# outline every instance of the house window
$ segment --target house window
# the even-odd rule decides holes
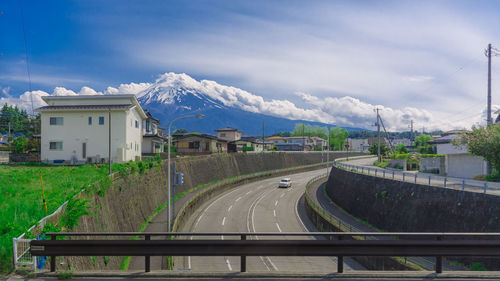
[[[135,127],[138,128],[139,128],[139,124],[138,120],[135,120]]]
[[[92,125],[92,117],[88,117],[88,125]]]
[[[226,133],[222,133],[221,132],[220,137],[225,137],[226,135]]]
[[[151,130],[150,125],[150,123],[151,125],[150,120],[146,120],[146,132],[150,132]]]
[[[50,117],[50,125],[63,125],[63,117]]]
[[[99,125],[104,125],[104,116],[99,116]]]
[[[63,150],[63,142],[61,141],[57,141],[59,142],[50,142],[49,144],[50,146],[50,150]]]
[[[199,141],[195,141],[193,142],[189,142],[189,148],[192,149],[198,149],[200,145],[200,142]]]

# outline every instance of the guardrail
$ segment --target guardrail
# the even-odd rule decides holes
[[[150,256],[241,256],[240,272],[246,272],[246,256],[338,256],[338,263],[337,272],[343,273],[343,256],[423,256],[430,257],[453,256],[500,256],[500,233],[373,233],[359,232],[349,233],[343,232],[277,233],[232,232],[224,233],[150,233],[122,232],[118,233],[47,233],[51,240],[31,240],[31,256],[51,256],[50,271],[56,272],[56,256],[145,256],[145,271],[150,272]],[[102,237],[111,237],[142,236],[145,240],[56,240],[59,236]],[[256,236],[263,237],[277,236],[286,237],[299,237],[312,236],[325,237],[325,240],[292,239],[274,240],[265,239],[253,240],[247,239]],[[200,240],[182,239],[169,240],[174,236],[208,236],[219,237],[224,234],[225,240],[205,239]],[[385,237],[379,240],[359,239],[359,237]],[[150,240],[154,236],[164,236],[165,240]],[[439,260],[435,271],[440,272]]]
[[[383,178],[411,183],[452,189],[473,192],[489,194],[500,195],[500,183],[480,181],[470,179],[450,177],[446,177],[429,174],[405,172],[392,169],[375,168],[348,164],[335,161],[334,164],[336,166],[352,172]]]

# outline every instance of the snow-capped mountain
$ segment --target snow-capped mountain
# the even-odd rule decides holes
[[[213,81],[202,80],[198,82],[186,74],[167,73],[159,77],[155,83],[150,84],[143,90],[137,93],[138,100],[144,108],[148,110],[157,118],[161,120],[162,126],[167,127],[171,120],[182,115],[199,114],[204,114],[205,118],[201,120],[183,119],[176,122],[173,128],[183,128],[188,130],[214,134],[215,129],[226,127],[233,127],[241,130],[247,135],[262,135],[262,126],[264,122],[265,135],[280,131],[292,131],[296,123],[303,123],[326,126],[324,123],[299,120],[298,114],[304,115],[304,110],[296,108],[294,104],[286,101],[279,100],[266,101],[261,97],[234,87],[221,85]],[[345,128],[349,130],[360,130],[356,128]]]

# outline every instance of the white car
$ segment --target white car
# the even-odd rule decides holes
[[[280,180],[279,186],[280,188],[284,188],[291,187],[292,186],[292,182],[290,178],[284,178]]]

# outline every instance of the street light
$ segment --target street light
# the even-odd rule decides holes
[[[170,122],[168,129],[168,199],[167,203],[168,207],[168,232],[172,231],[171,230],[171,178],[171,160],[170,158],[172,141],[171,130],[171,128],[174,122],[181,119],[190,118],[196,118],[200,119],[204,118],[204,115],[190,115],[186,116],[182,116],[175,119]]]

